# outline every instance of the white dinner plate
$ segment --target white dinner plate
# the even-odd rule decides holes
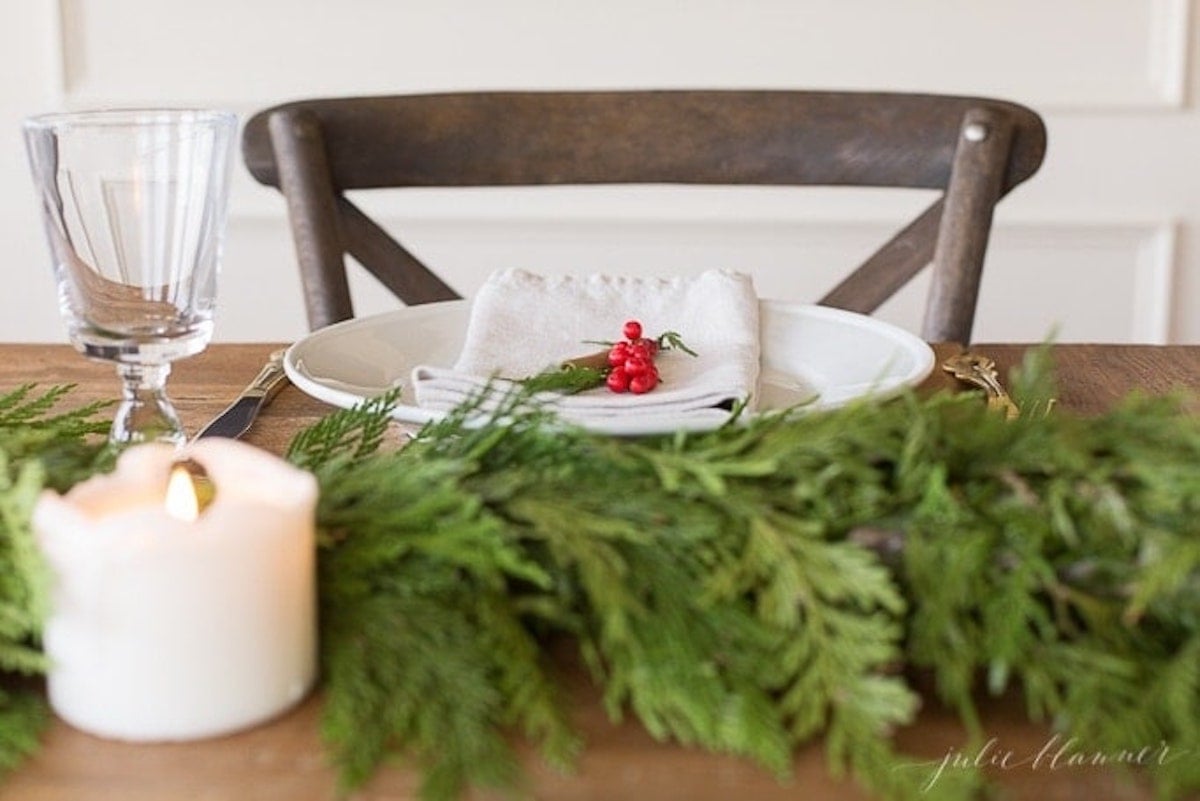
[[[934,353],[926,343],[902,329],[868,316],[820,306],[761,300],[760,313],[762,361],[756,408],[760,410],[782,409],[802,404],[809,409],[829,409],[862,397],[887,395],[922,381],[934,367]],[[318,330],[289,347],[283,364],[290,380],[307,395],[346,409],[399,385],[403,389],[392,416],[403,422],[424,423],[442,418],[444,413],[417,407],[410,387],[411,370],[418,365],[452,366],[463,344],[470,310],[470,302],[463,300],[409,307],[340,323]],[[615,422],[588,427],[616,435],[636,435],[715,427],[713,420],[653,424],[617,417]]]

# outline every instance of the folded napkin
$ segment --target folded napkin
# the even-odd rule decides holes
[[[508,383],[557,367],[565,360],[606,349],[592,342],[621,340],[623,322],[634,318],[642,323],[645,337],[656,337],[667,330],[676,332],[697,357],[675,350],[660,353],[655,360],[662,381],[653,391],[640,395],[610,392],[605,386],[572,395],[545,394],[540,397],[566,419],[585,424],[625,416],[639,419],[653,416],[724,419],[731,402],[752,398],[760,365],[758,303],[750,276],[728,271],[710,271],[694,277],[654,278],[600,275],[547,277],[521,270],[507,270],[491,275],[473,300],[464,346],[454,367],[419,366],[412,375],[418,405],[444,411],[479,393],[489,383],[501,394]]]

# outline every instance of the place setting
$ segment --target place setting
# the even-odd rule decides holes
[[[346,409],[389,390],[400,390],[394,418],[409,423],[429,423],[485,388],[496,395],[537,374],[555,370],[574,359],[596,355],[603,345],[621,339],[624,322],[635,321],[651,336],[674,332],[696,356],[678,349],[662,354],[662,382],[643,396],[592,388],[568,396],[543,394],[540,399],[564,419],[592,431],[627,436],[710,430],[729,421],[733,407],[747,414],[794,409],[827,410],[864,397],[882,397],[922,382],[933,368],[933,350],[916,336],[880,320],[827,307],[758,299],[749,276],[726,270],[676,278],[610,275],[546,276],[523,270],[507,270],[490,276],[472,301],[456,301],[406,308],[321,329],[289,347],[284,364],[291,382],[311,396]]]

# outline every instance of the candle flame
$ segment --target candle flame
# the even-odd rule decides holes
[[[190,471],[182,465],[176,465],[171,472],[165,496],[165,506],[167,514],[179,520],[186,522],[195,522],[198,518],[200,509],[197,489]]]

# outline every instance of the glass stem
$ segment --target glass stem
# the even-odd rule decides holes
[[[117,410],[109,438],[111,443],[125,445],[148,441],[156,441],[183,444],[187,438],[177,414],[166,393],[165,386],[171,367],[169,363],[150,365],[118,363],[117,370],[122,382],[122,400]]]

